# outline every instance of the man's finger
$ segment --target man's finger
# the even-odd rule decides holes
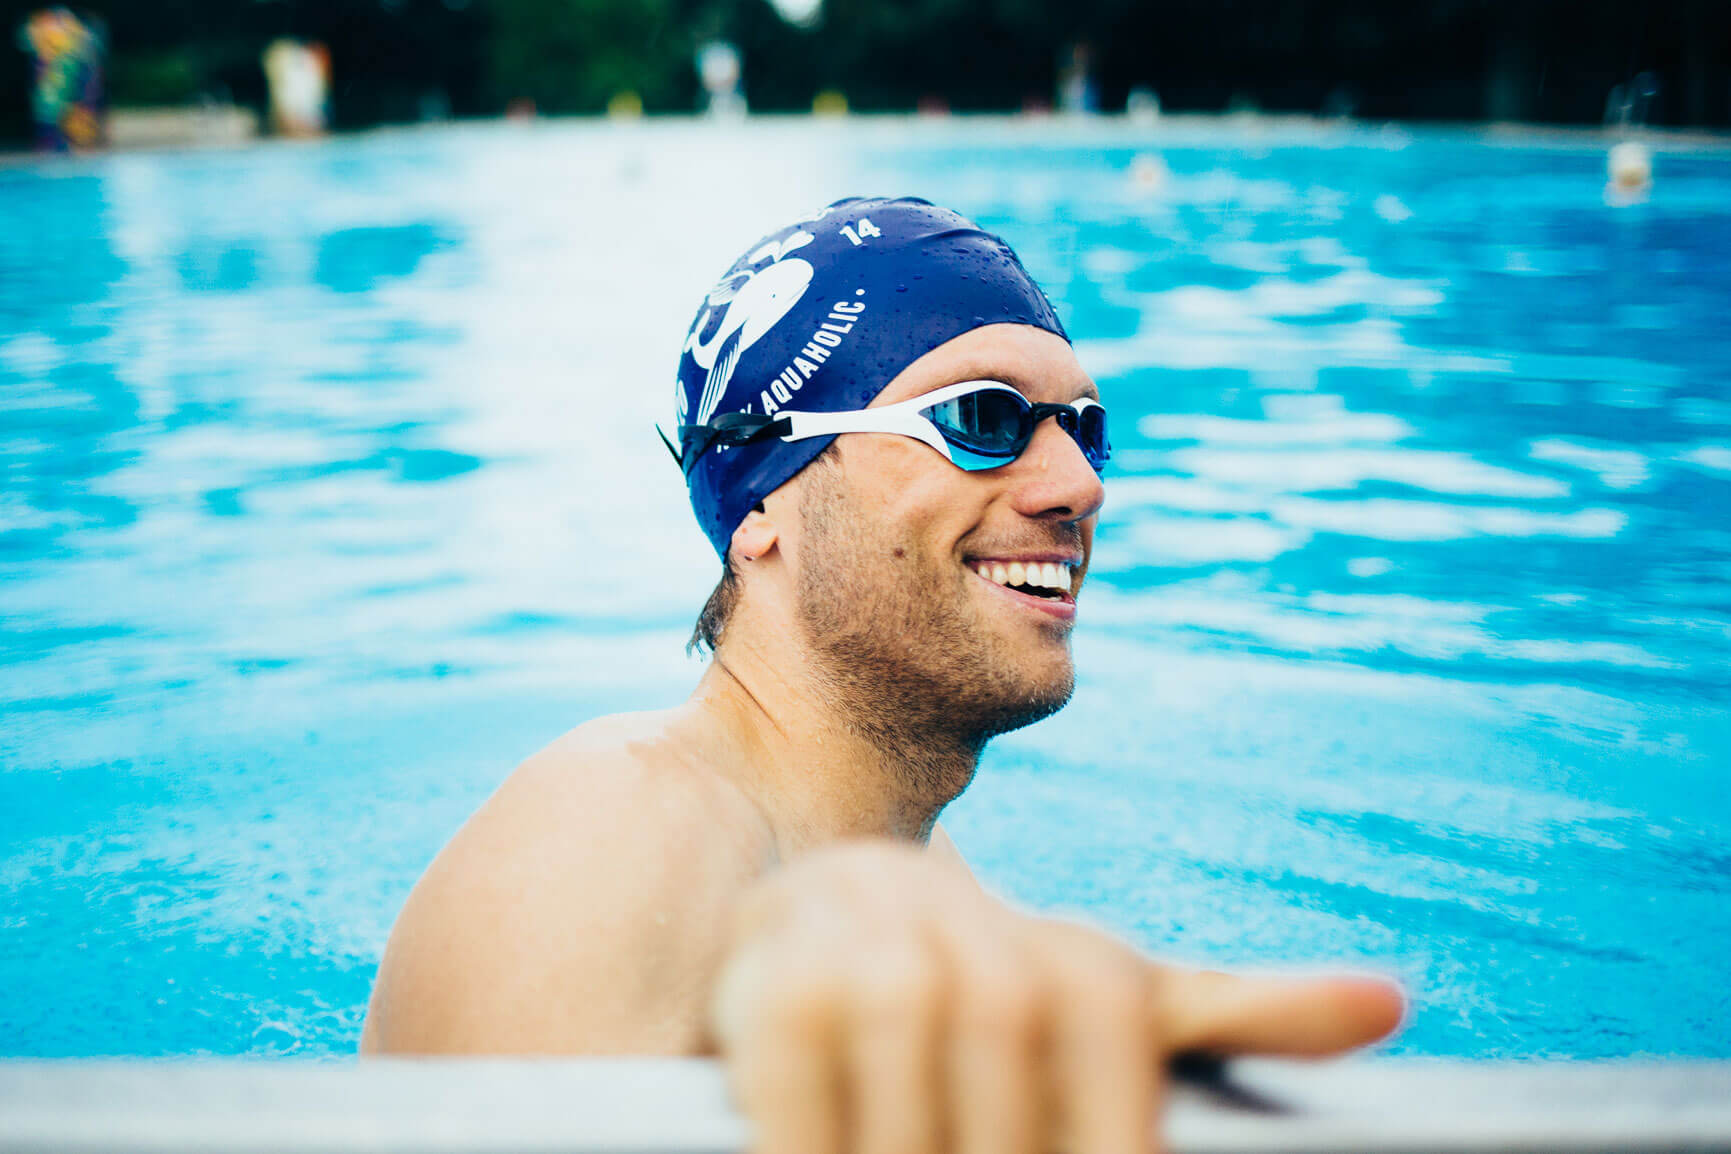
[[[883,943],[857,957],[849,986],[846,1050],[851,1154],[933,1154],[938,1148],[937,1055],[943,974],[934,954],[916,941]]]
[[[1130,951],[1086,933],[1061,940],[1046,959],[1057,982],[1049,1072],[1057,1099],[1061,1149],[1089,1154],[1149,1154],[1161,1077],[1156,1045],[1138,1011],[1144,1003],[1146,989],[1141,962]]]
[[[959,976],[946,1009],[948,1042],[944,1100],[948,1111],[945,1148],[953,1154],[1036,1154],[1046,1130],[1045,1027],[1048,999],[1038,976],[1011,938],[977,917],[963,915],[941,922],[936,929],[952,975]]]
[[[1398,987],[1384,978],[1344,977],[1309,979],[1241,978],[1219,973],[1154,967],[1154,1030],[1167,1051],[1201,1050],[1221,1054],[1259,1054],[1324,1057],[1362,1046],[1393,1033],[1403,1020],[1405,1001]]]
[[[720,983],[715,1016],[735,1100],[754,1126],[753,1154],[842,1154],[844,1148],[838,1014],[841,1002],[829,983],[814,980],[819,971],[797,967],[772,969],[761,947],[735,959]]]

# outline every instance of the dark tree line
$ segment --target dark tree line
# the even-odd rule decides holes
[[[1612,86],[1650,70],[1660,83],[1651,118],[1659,124],[1731,126],[1731,4],[1719,0],[1420,0],[1401,5],[1364,0],[829,0],[811,28],[790,26],[763,0],[91,0],[71,5],[104,18],[113,50],[110,87],[116,104],[183,103],[207,97],[263,106],[260,50],[280,34],[320,40],[330,49],[335,80],[331,111],[339,128],[409,120],[437,111],[459,116],[493,115],[524,98],[548,113],[596,113],[619,90],[634,90],[649,111],[691,111],[700,101],[692,54],[701,41],[722,36],[742,48],[748,103],[763,111],[803,111],[821,89],[837,89],[859,110],[911,109],[924,102],[959,110],[1009,110],[1050,102],[1070,45],[1088,44],[1103,108],[1118,108],[1134,86],[1151,87],[1167,110],[1349,111],[1371,119],[1513,119],[1597,124]],[[0,57],[0,138],[27,138],[28,70],[23,53],[10,46]],[[7,37],[40,1],[0,0]]]

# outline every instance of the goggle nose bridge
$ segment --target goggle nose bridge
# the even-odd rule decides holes
[[[1095,462],[1093,452],[1085,442],[1082,427],[1087,408],[1099,407],[1096,402],[1084,401],[1082,407],[1074,404],[1029,403],[1027,422],[1027,435],[1021,451],[1025,451],[1027,441],[1031,439],[1040,422],[1049,417],[1055,418],[1059,426],[1075,443],[1093,468],[1098,470],[1110,456],[1110,446],[1102,428],[1099,449],[1099,461]]]

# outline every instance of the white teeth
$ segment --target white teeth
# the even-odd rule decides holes
[[[1008,565],[996,562],[981,562],[975,567],[980,576],[1001,585],[1022,585],[1042,587],[1068,593],[1071,586],[1071,566],[1065,563],[1011,561]]]

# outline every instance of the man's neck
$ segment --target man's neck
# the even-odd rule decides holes
[[[838,679],[828,676],[808,652],[781,645],[767,647],[730,639],[718,650],[687,705],[719,733],[718,768],[758,803],[768,818],[785,853],[793,854],[826,842],[851,837],[885,836],[925,843],[940,811],[971,781],[982,743],[954,733],[916,733],[887,719],[881,703],[854,701]]]

